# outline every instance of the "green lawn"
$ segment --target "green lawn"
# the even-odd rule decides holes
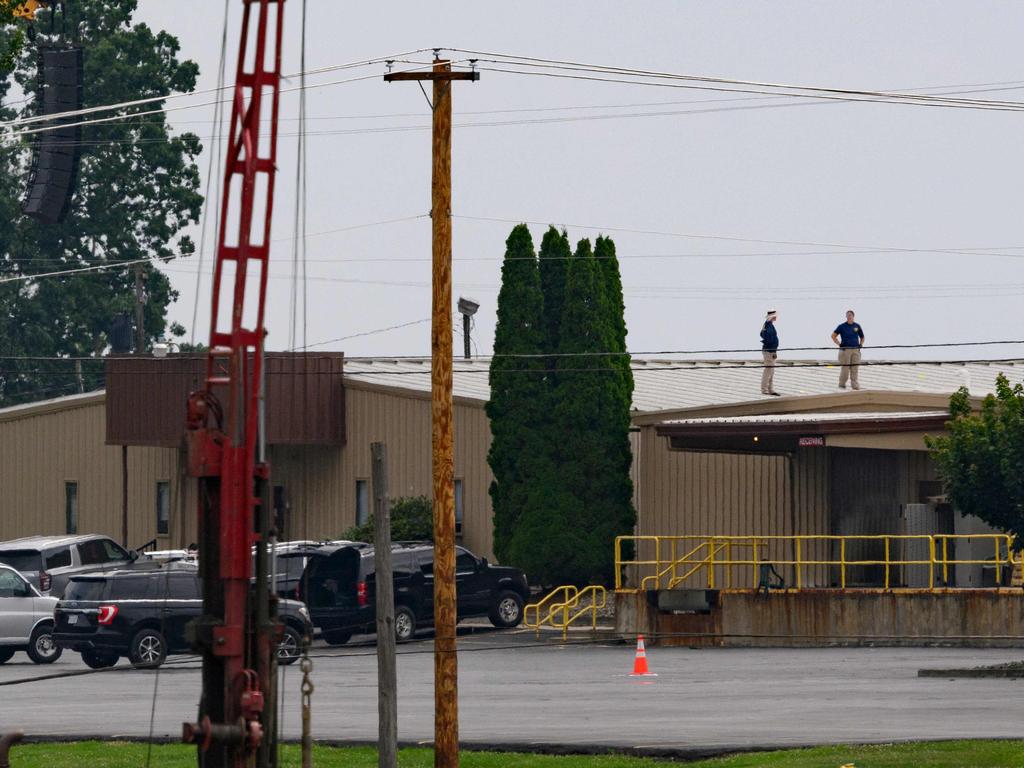
[[[953,741],[879,746],[828,747],[749,754],[687,763],[688,768],[837,768],[850,764],[860,768],[1024,768],[1024,741]],[[146,765],[147,746],[142,744],[85,742],[73,744],[37,744],[16,746],[11,753],[12,768],[138,768]],[[664,761],[616,756],[553,756],[465,751],[460,764],[468,768],[651,768],[667,765]],[[313,764],[320,768],[376,768],[376,752],[369,748],[340,748],[316,747]],[[196,765],[194,749],[181,745],[156,745],[152,751],[152,765],[164,768],[184,768]],[[426,749],[408,749],[400,752],[400,768],[433,768],[432,753]],[[283,766],[300,766],[298,747],[289,746],[284,749]]]

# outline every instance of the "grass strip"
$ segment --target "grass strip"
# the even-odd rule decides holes
[[[685,763],[690,768],[839,768],[852,765],[858,768],[1024,768],[1024,740],[962,740],[884,745],[850,746],[845,745],[742,754]],[[126,742],[78,742],[18,745],[11,752],[11,768],[139,768],[146,765],[147,744]],[[666,765],[666,760],[618,755],[590,756],[559,756],[516,753],[462,752],[461,761],[462,768],[653,768]],[[320,768],[377,768],[376,750],[368,747],[336,747],[316,746],[314,750],[314,765]],[[191,768],[197,764],[195,750],[184,744],[153,745],[151,766],[162,768]],[[433,768],[433,755],[430,749],[402,749],[399,754],[399,768]],[[298,768],[300,761],[299,747],[287,744],[283,749],[281,768]]]

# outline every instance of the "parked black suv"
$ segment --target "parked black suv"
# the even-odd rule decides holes
[[[375,583],[374,548],[367,546],[338,545],[321,547],[315,552],[308,553],[309,562],[299,584],[299,597],[308,605],[313,624],[321,629],[324,639],[331,644],[344,644],[354,634],[375,632]],[[475,616],[488,616],[496,627],[514,627],[522,621],[524,604],[530,593],[525,573],[515,568],[494,566],[461,547],[456,547],[456,581],[459,619]],[[395,600],[395,632],[399,642],[412,638],[418,625],[429,624],[433,617],[433,545],[425,542],[395,543],[391,549]]]
[[[201,585],[196,566],[182,563],[169,563],[161,569],[125,570],[75,577],[69,582],[63,598],[56,606],[54,639],[59,646],[80,652],[84,663],[93,668],[113,667],[121,656],[127,656],[134,665],[159,666],[169,654],[190,652],[190,646],[186,636],[186,625],[202,613]],[[278,617],[283,625],[283,636],[278,648],[278,663],[289,664],[295,662],[312,636],[312,628],[305,605],[291,600],[280,600]]]

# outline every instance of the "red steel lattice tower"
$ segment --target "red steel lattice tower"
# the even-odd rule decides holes
[[[273,643],[276,630],[259,600],[250,598],[250,578],[253,573],[253,546],[258,542],[257,510],[269,467],[257,457],[264,331],[264,314],[275,175],[284,0],[245,0],[232,109],[213,284],[211,329],[204,388],[189,395],[186,432],[190,474],[199,478],[200,567],[203,584],[204,615],[194,623],[194,643],[203,655],[202,691],[199,722],[184,724],[185,740],[199,745],[201,765],[216,768],[242,766],[257,749],[265,757],[273,725]]]

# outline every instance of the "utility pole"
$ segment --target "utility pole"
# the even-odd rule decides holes
[[[479,72],[452,72],[450,61],[438,58],[436,49],[432,71],[387,73],[384,81],[429,81],[433,82],[432,121],[432,375],[432,445],[433,467],[435,675],[435,768],[459,768],[456,633],[454,469],[452,383],[453,343],[451,264],[451,85],[456,80],[478,81]]]
[[[385,443],[375,442],[371,444],[374,533],[374,552],[376,583],[376,619],[378,678],[378,768],[397,768],[397,683],[394,617],[394,586],[392,573],[390,513],[387,486],[387,452]]]

